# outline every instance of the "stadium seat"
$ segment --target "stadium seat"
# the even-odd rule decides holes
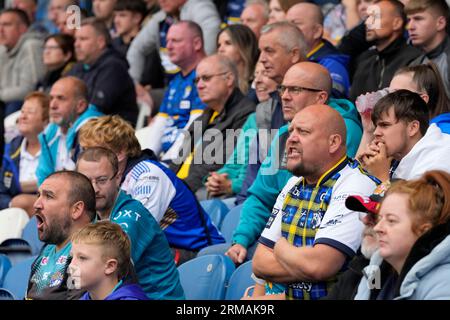
[[[242,208],[242,204],[231,209],[225,216],[221,225],[220,230],[222,234],[226,241],[226,243],[218,244],[206,247],[200,250],[196,257],[214,254],[225,254],[225,253],[231,245],[233,233],[239,223],[240,217],[240,213]]]
[[[0,300],[15,300],[15,298],[13,294],[8,290],[6,289],[0,288]]]
[[[39,254],[40,251],[44,244],[43,242],[39,240],[37,228],[37,224],[36,217],[32,217],[29,221],[25,227],[23,231],[22,238],[27,241],[31,248],[31,254],[35,255]]]
[[[236,198],[237,197],[229,197],[231,198],[221,199],[221,200],[228,208],[230,210],[236,206],[235,204]]]
[[[215,254],[224,255],[228,250],[231,246],[233,234],[238,225],[240,220],[240,216],[242,208],[242,205],[238,205],[230,210],[226,215],[222,223],[220,230],[222,234],[226,241],[226,243],[218,244],[209,246],[202,249],[198,252],[197,257]],[[251,260],[253,256],[257,246],[257,241],[247,248],[247,254],[246,261]]]
[[[11,267],[11,263],[9,259],[6,255],[2,254],[0,254],[0,287],[2,286],[4,278]]]
[[[4,280],[3,285],[3,289],[7,290],[13,294],[16,300],[22,300],[25,296],[28,284],[28,280],[31,272],[31,266],[37,256],[32,256],[18,263],[11,268],[8,272]]]
[[[223,300],[225,296],[226,288],[231,275],[235,269],[233,262],[228,257],[221,255],[209,255],[205,256],[197,257],[181,265],[178,269],[182,286],[185,292],[186,299],[191,300]]]
[[[238,267],[233,273],[230,279],[225,298],[227,300],[240,300],[243,296],[247,288],[255,284],[254,280],[251,278],[252,270],[252,261],[248,261]]]
[[[217,244],[209,246],[203,248],[198,252],[197,257],[214,254],[222,255],[226,255],[225,254],[231,246],[231,243],[226,242],[226,243]]]
[[[23,230],[26,224],[29,220],[28,215],[25,210],[17,208],[11,208],[5,209],[0,211],[0,243],[7,239],[14,238],[20,238]]]
[[[218,199],[212,199],[208,200],[204,200],[200,202],[201,206],[210,217],[213,223],[216,227],[220,229],[224,218],[230,210],[225,203]]]
[[[32,249],[30,245],[26,240],[19,238],[15,238],[11,239],[4,240],[0,245],[0,253],[7,255],[12,265],[14,265],[19,262],[32,255]]]
[[[224,219],[220,228],[220,230],[222,234],[226,241],[227,242],[231,243],[232,242],[232,238],[234,231],[238,225],[239,224],[242,205],[240,205],[231,209],[227,214]]]

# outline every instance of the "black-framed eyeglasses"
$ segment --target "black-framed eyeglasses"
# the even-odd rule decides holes
[[[98,186],[102,186],[106,185],[107,182],[110,181],[116,177],[117,173],[117,171],[113,176],[109,178],[105,176],[103,176],[91,179],[91,183],[94,185],[95,184]]]
[[[277,90],[280,96],[282,96],[288,89],[288,93],[292,95],[297,95],[301,93],[303,91],[309,91],[316,92],[325,91],[322,89],[318,89],[305,87],[299,86],[292,86],[278,85]]]
[[[197,76],[194,81],[196,85],[201,79],[204,82],[209,82],[213,77],[218,76],[224,75],[228,73],[228,71],[224,71],[226,72],[216,73],[218,74],[207,75]]]
[[[44,51],[49,50],[56,50],[61,49],[62,51],[61,47],[55,45],[53,46],[49,45],[45,45],[43,48]]]

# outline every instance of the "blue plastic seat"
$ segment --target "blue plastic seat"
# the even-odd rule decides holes
[[[235,230],[239,224],[242,206],[243,205],[240,205],[233,208],[228,212],[223,221],[220,230],[222,234],[226,241],[227,242],[231,243],[232,241],[232,237]]]
[[[19,238],[12,238],[4,241],[0,244],[0,253],[7,255],[12,265],[14,265],[23,260],[31,256],[32,256],[32,249],[30,245],[26,240]]]
[[[222,222],[224,218],[227,214],[229,210],[229,209],[225,203],[218,199],[212,199],[208,200],[204,200],[200,202],[200,203],[202,207],[209,216],[211,220],[216,227],[220,229]]]
[[[228,250],[231,245],[233,232],[239,224],[242,205],[240,205],[233,208],[228,212],[223,220],[220,230],[222,234],[226,241],[226,243],[218,244],[206,247],[200,250],[197,256],[201,256],[213,254],[224,254]]]
[[[191,300],[223,300],[225,296],[226,287],[235,267],[232,261],[228,257],[221,255],[209,255],[205,256],[197,257],[181,265],[178,269],[180,276],[180,280],[185,293],[186,299]]]
[[[239,266],[233,273],[230,279],[225,298],[227,300],[238,300],[242,298],[247,288],[255,284],[254,280],[251,278],[252,270],[252,261],[248,261]]]
[[[18,263],[11,268],[8,272],[4,280],[3,285],[3,289],[7,290],[13,294],[16,300],[22,300],[25,296],[28,284],[29,277],[31,272],[31,266],[37,256],[32,256]]]
[[[8,290],[6,289],[0,288],[0,300],[16,300],[14,295]]]
[[[31,248],[31,253],[34,255],[38,255],[41,250],[44,244],[39,238],[38,236],[37,225],[37,221],[35,216],[33,216],[29,221],[25,227],[22,234],[22,238],[28,242]]]
[[[203,248],[198,252],[197,257],[203,256],[206,255],[218,254],[219,255],[225,255],[225,254],[231,246],[231,243],[226,242],[226,243],[217,244],[209,246]]]
[[[4,278],[11,267],[11,263],[9,259],[6,255],[2,254],[0,254],[0,287],[2,286]]]

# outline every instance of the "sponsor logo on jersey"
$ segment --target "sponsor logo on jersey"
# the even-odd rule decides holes
[[[52,275],[50,282],[49,287],[54,287],[58,286],[62,283],[64,275],[63,275],[61,271],[58,271]]]
[[[48,264],[49,258],[47,257],[43,257],[41,261],[40,265],[44,266]]]
[[[56,265],[65,265],[67,261],[67,256],[62,256],[60,257],[59,257],[56,263]]]
[[[183,99],[187,99],[189,96],[192,90],[192,87],[191,86],[187,86],[185,89],[183,96]]]

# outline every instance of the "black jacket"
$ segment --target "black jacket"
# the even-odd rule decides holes
[[[74,61],[70,61],[59,69],[53,71],[47,72],[43,79],[40,81],[36,87],[37,90],[40,91],[44,92],[48,94],[50,92],[51,88],[55,82],[59,80],[60,78],[65,76],[71,70],[74,65]]]
[[[347,32],[341,40],[340,44],[338,46],[338,50],[342,53],[348,55],[350,59],[348,68],[350,80],[351,82],[356,68],[356,61],[359,56],[370,48],[374,43],[366,41],[366,31],[365,22],[363,21],[352,29]]]
[[[111,48],[107,48],[99,58],[91,66],[83,63],[77,63],[68,74],[82,79],[86,84],[88,88],[89,102],[93,104],[102,112],[108,115],[116,114],[128,121],[134,126],[136,122],[138,113],[134,84],[128,73],[128,64],[126,60],[122,58],[118,52]]]
[[[408,45],[402,35],[379,53],[377,49],[371,49],[360,55],[356,62],[356,68],[350,93],[350,100],[355,101],[358,96],[365,93],[378,90],[389,86],[389,84],[397,70],[401,67],[408,65],[421,54],[420,50]]]
[[[369,264],[369,260],[365,258],[361,253],[352,259],[349,264],[347,270],[338,277],[338,280],[335,284],[332,289],[326,297],[322,298],[322,300],[353,300],[357,292],[357,289],[363,275],[363,269]]]
[[[164,88],[165,72],[160,59],[159,51],[155,48],[146,56],[144,69],[142,73],[141,84],[145,86],[146,85],[151,85],[152,88]],[[125,59],[131,42],[127,44],[123,42],[122,37],[118,37],[112,40],[112,45],[115,50]]]
[[[236,147],[238,135],[234,135],[233,140],[229,135],[227,139],[227,129],[240,129],[243,125],[251,113],[255,111],[256,105],[241,93],[239,89],[235,89],[230,96],[227,101],[224,108],[210,125],[209,120],[214,112],[211,108],[206,108],[202,116],[193,122],[188,130],[188,134],[185,138],[182,149],[186,153],[181,157],[169,165],[172,170],[177,173],[181,166],[179,163],[186,160],[196,143],[194,133],[200,130],[193,130],[200,124],[203,142],[201,146],[201,150],[196,150],[195,153],[198,157],[201,151],[202,158],[201,164],[196,164],[194,155],[194,163],[190,165],[188,177],[184,180],[195,193],[203,184],[203,179],[211,172],[220,169],[231,155],[234,149],[231,144]],[[216,154],[213,161],[207,158],[211,153],[212,150],[220,150],[222,153],[220,159]]]

